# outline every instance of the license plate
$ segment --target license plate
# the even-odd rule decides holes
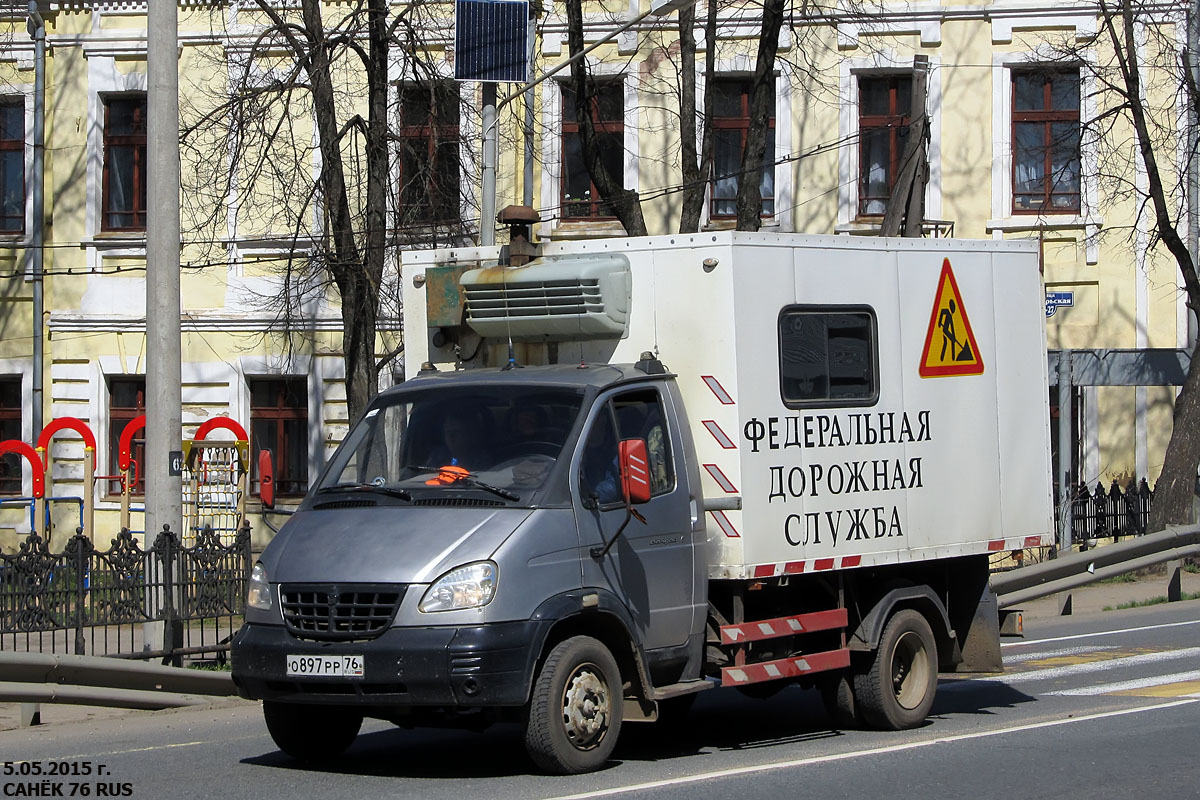
[[[286,660],[286,676],[315,677],[345,677],[360,678],[364,677],[364,657],[360,655],[338,655],[334,656],[318,655],[287,655]]]

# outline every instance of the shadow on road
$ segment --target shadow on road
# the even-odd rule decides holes
[[[935,717],[943,717],[951,715],[992,715],[995,709],[1010,709],[1026,703],[1037,702],[1037,698],[1020,691],[1001,681],[984,680],[967,678],[956,678],[939,682],[939,689],[930,716]]]
[[[610,769],[624,763],[647,763],[690,758],[720,751],[743,751],[824,741],[847,735],[830,729],[818,692],[789,687],[768,699],[751,699],[731,690],[701,693],[688,715],[651,724],[625,724]],[[275,750],[244,759],[243,763],[289,770],[368,776],[424,778],[495,778],[537,774],[524,751],[520,728],[515,725],[498,725],[483,732],[431,729],[405,730],[371,723],[342,758],[325,763],[301,763]],[[943,682],[930,717],[994,713],[992,709],[1007,708],[1036,700],[1000,682],[957,680]]]

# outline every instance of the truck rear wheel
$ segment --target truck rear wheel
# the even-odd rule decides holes
[[[913,728],[923,723],[933,703],[937,682],[937,660],[936,644],[930,626],[924,616],[912,609],[901,609],[890,618],[884,629],[869,669],[854,676],[854,693],[858,709],[867,723],[876,728],[887,730],[901,730]]]
[[[549,652],[535,683],[527,714],[525,737],[526,749],[537,766],[547,772],[558,774],[576,774],[595,770],[607,762],[615,746],[622,722],[623,702],[623,687],[619,669],[608,648],[592,637],[576,636],[559,643]]]
[[[269,732],[276,745],[286,754],[298,760],[307,761],[328,760],[341,755],[354,741],[360,729],[363,719],[362,715],[343,708],[263,701],[264,718]]]

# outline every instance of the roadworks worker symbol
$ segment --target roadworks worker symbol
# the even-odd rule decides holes
[[[943,263],[920,364],[919,373],[922,378],[973,375],[984,373],[984,365],[948,257]]]

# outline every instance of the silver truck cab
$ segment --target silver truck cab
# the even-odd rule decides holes
[[[702,681],[708,561],[699,477],[684,409],[673,378],[653,359],[633,365],[560,366],[425,373],[380,395],[350,432],[294,515],[268,546],[254,569],[244,626],[232,642],[232,675],[243,696],[263,700],[267,726],[281,750],[300,758],[333,757],[351,744],[365,716],[411,725],[482,725],[504,720],[524,722],[527,749],[538,766],[557,773],[592,770],[607,760],[627,709],[650,717],[655,688]],[[643,442],[648,490],[633,506],[618,469],[619,442]]]

